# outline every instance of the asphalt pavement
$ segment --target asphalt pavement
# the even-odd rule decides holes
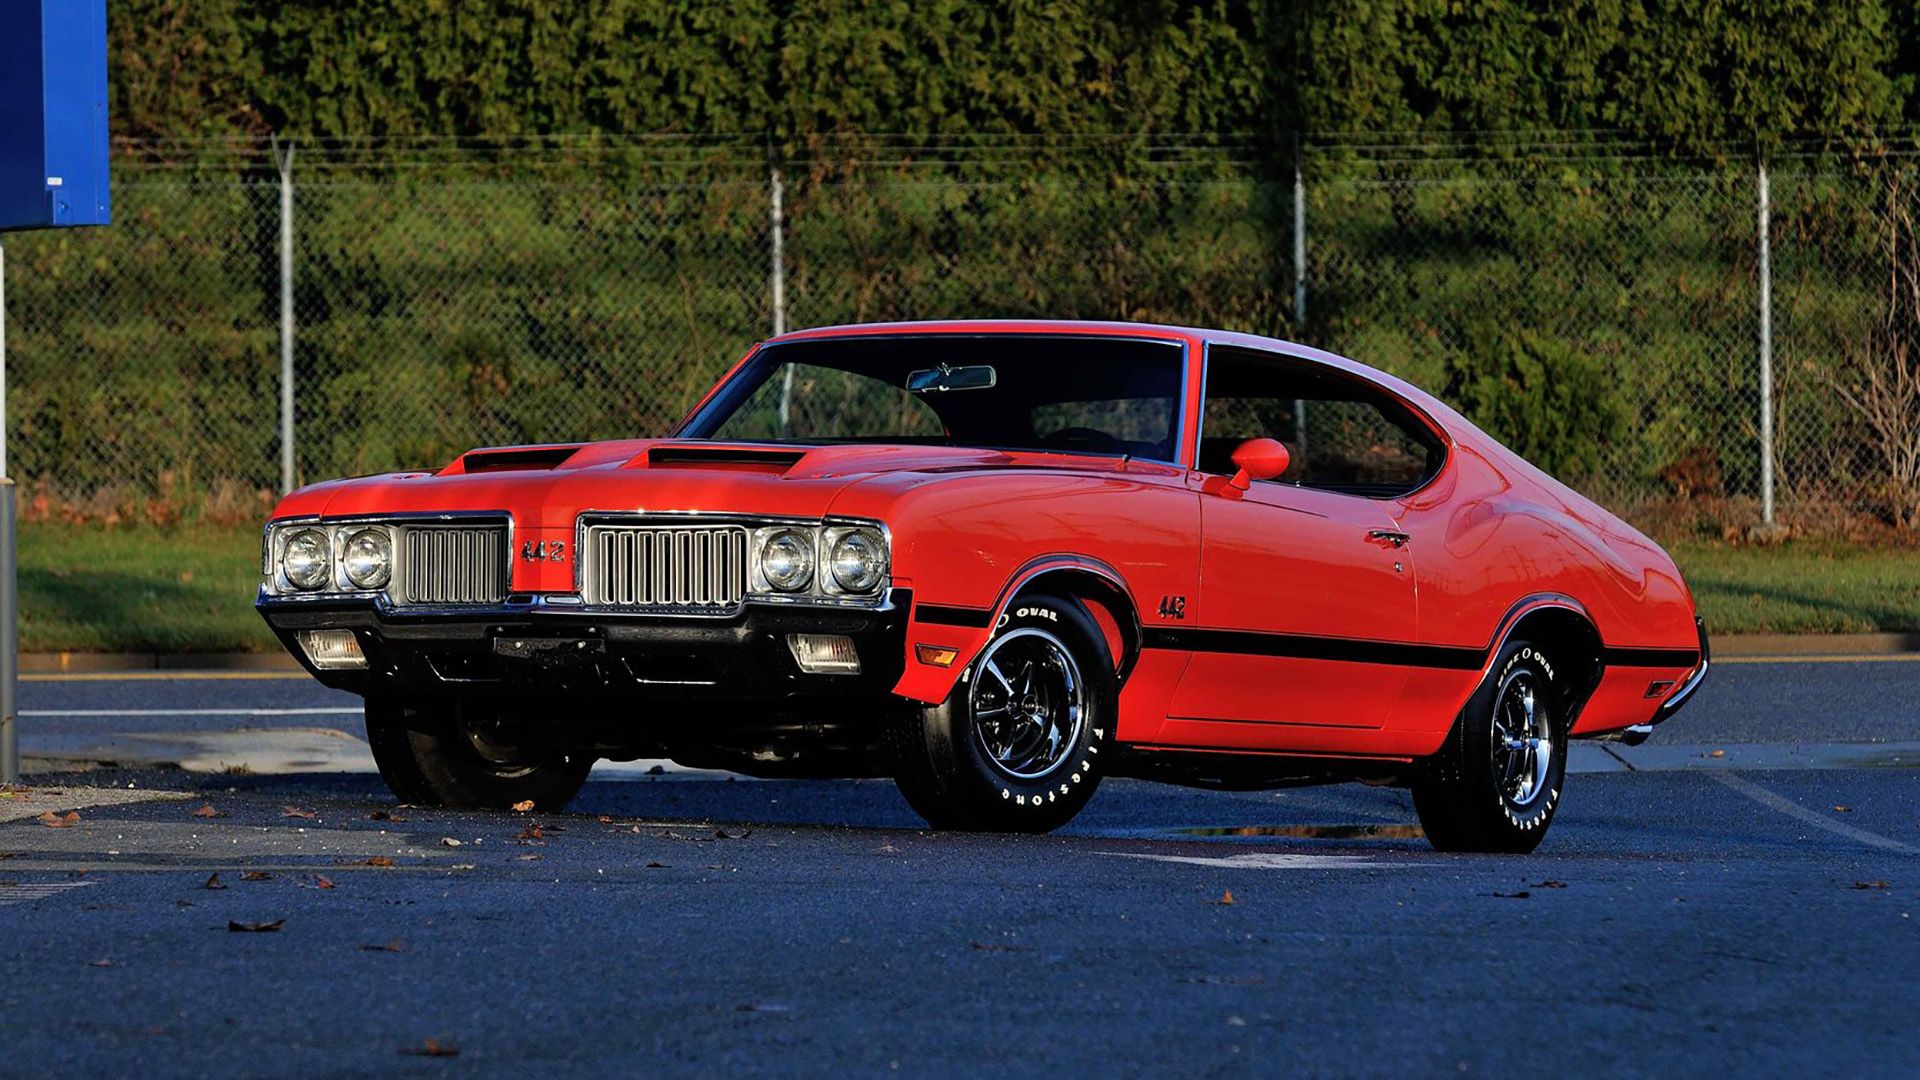
[[[1722,664],[1695,703],[1640,750],[1596,758],[1572,779],[1549,841],[1532,857],[1443,856],[1425,846],[1405,792],[1357,786],[1229,795],[1115,781],[1067,831],[1041,838],[928,834],[887,782],[764,782],[606,770],[566,814],[473,814],[400,808],[365,771],[198,772],[60,756],[82,746],[169,745],[244,729],[356,732],[355,702],[292,678],[33,679],[22,687],[22,748],[43,770],[30,790],[0,795],[0,1074],[206,1074],[847,1073],[1507,1075],[1537,1071],[1667,1075],[1707,1068],[1771,1074],[1919,1074],[1920,779],[1902,745],[1920,742],[1920,660]]]

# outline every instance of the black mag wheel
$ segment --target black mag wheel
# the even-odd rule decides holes
[[[1084,677],[1070,647],[1049,629],[1031,626],[1012,630],[991,641],[975,665],[968,700],[973,735],[990,762],[1009,777],[1018,780],[1040,780],[1059,769],[1069,751],[1077,744],[1087,718],[1087,696]]]
[[[1098,785],[1111,751],[1117,689],[1114,664],[1104,636],[1079,602],[1049,595],[1016,599],[995,634],[941,705],[912,710],[894,719],[888,730],[888,746],[897,784],[911,806],[935,828],[980,831],[1046,832],[1063,825],[1082,809]]]
[[[1486,680],[1463,709],[1440,752],[1425,762],[1412,787],[1415,806],[1430,842],[1438,851],[1528,853],[1541,843],[1557,809],[1565,774],[1568,718],[1562,715],[1562,695],[1553,665],[1543,650],[1528,641],[1511,641],[1500,650]]]
[[[505,809],[530,801],[536,809],[550,812],[562,810],[582,788],[594,758],[571,754],[539,736],[539,731],[520,710],[488,703],[426,700],[369,699],[366,710],[369,744],[382,777],[399,800],[417,805]]]

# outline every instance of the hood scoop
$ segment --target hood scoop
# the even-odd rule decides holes
[[[468,474],[495,472],[543,470],[555,469],[583,448],[579,445],[476,450],[467,453],[460,459],[461,471]]]
[[[802,450],[768,449],[740,447],[706,447],[682,445],[653,446],[646,454],[647,465],[654,468],[693,467],[784,473],[803,458],[806,452]]]

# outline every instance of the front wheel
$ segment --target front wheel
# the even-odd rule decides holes
[[[1115,666],[1105,638],[1081,604],[1069,599],[1042,596],[1017,599],[996,633],[941,704],[897,716],[888,732],[896,782],[912,808],[937,829],[1047,833],[1067,822],[1092,798],[1111,755],[1117,696]]]
[[[1487,680],[1465,706],[1441,751],[1428,761],[1412,788],[1415,807],[1430,842],[1437,850],[1525,854],[1534,850],[1543,839],[1559,803],[1566,766],[1568,719],[1563,714],[1565,695],[1556,680],[1556,670],[1539,646],[1516,640],[1500,650]]]
[[[441,700],[371,699],[365,707],[369,743],[382,778],[401,801],[426,806],[505,809],[531,802],[536,809],[552,812],[562,810],[581,790],[594,759],[571,754],[543,739],[521,713],[499,705]]]

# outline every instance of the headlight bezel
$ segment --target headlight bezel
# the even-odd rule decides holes
[[[395,537],[392,527],[377,524],[363,525],[348,524],[335,531],[338,546],[335,556],[336,570],[339,581],[348,591],[377,592],[387,589],[392,582],[395,556]],[[364,579],[355,575],[351,562],[355,542],[369,537],[374,538],[379,546],[382,557],[378,570]]]
[[[890,577],[890,551],[885,533],[876,527],[864,525],[836,525],[823,528],[820,535],[820,546],[825,573],[820,576],[829,593],[848,596],[872,596],[880,592]],[[866,544],[870,550],[870,576],[858,579],[864,584],[850,584],[840,575],[840,545],[851,539]]]
[[[776,594],[791,596],[806,593],[818,577],[819,562],[817,537],[811,529],[799,526],[778,526],[758,531],[755,536],[755,567],[760,583]],[[799,572],[783,581],[777,578],[769,566],[769,553],[775,542],[792,540],[792,548],[804,561]]]
[[[752,523],[749,538],[750,563],[746,602],[857,607],[871,607],[883,604],[892,586],[891,533],[883,521],[853,518],[793,519],[762,519]],[[766,571],[764,554],[769,540],[791,532],[805,537],[813,561],[807,583],[796,588],[781,588]],[[877,568],[872,585],[863,589],[848,589],[833,574],[832,559],[834,548],[845,535],[854,532],[862,533],[872,544],[877,556]]]
[[[292,591],[299,593],[312,593],[326,591],[334,584],[335,563],[331,538],[325,529],[312,525],[290,527],[278,540],[274,562],[279,579]],[[320,559],[319,574],[308,580],[297,576],[289,561],[297,542],[308,542]]]

